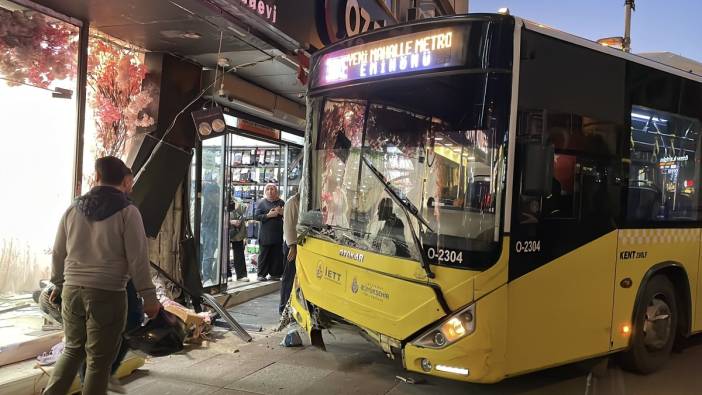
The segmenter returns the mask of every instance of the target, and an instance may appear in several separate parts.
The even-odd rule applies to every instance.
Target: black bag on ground
[[[169,355],[183,350],[183,342],[186,336],[186,331],[185,324],[176,316],[162,309],[161,309],[155,318],[148,321],[146,325],[134,329],[125,334],[125,338],[128,342],[130,347],[152,356],[159,357]]]

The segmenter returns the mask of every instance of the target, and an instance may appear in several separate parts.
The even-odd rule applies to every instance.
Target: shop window
[[[702,129],[700,120],[685,117],[640,106],[633,106],[631,114],[630,164],[628,190],[627,219],[631,221],[694,221],[698,219],[698,191],[700,176],[700,133]]]
[[[72,200],[76,130],[77,67],[79,32],[77,27],[4,0],[0,5],[0,106],[0,128],[3,140],[0,146],[0,175],[3,181],[3,191],[0,208],[0,309],[0,350],[13,354],[11,344],[35,338],[42,327],[42,319],[32,306],[32,292],[39,289],[40,280],[49,278],[53,243],[60,218]],[[10,310],[25,303],[31,305],[28,309]]]
[[[236,132],[228,135],[226,152],[225,179],[226,185],[225,200],[229,219],[243,217],[246,230],[244,256],[248,273],[255,273],[259,254],[258,237],[260,223],[253,219],[257,204],[264,198],[264,191],[266,183],[272,183],[278,185],[280,198],[285,199],[291,195],[292,182],[299,182],[301,166],[298,161],[294,174],[290,172],[291,161],[289,149],[296,153],[301,153],[301,147],[296,151],[276,141],[259,138],[247,137]],[[235,234],[239,229],[232,225],[230,221],[225,220],[226,234]],[[231,250],[229,256],[225,253],[228,264],[232,267],[234,257]],[[226,241],[224,245],[229,246]],[[291,139],[289,135],[285,137]],[[286,172],[286,162],[288,167]]]
[[[155,111],[150,107],[155,104],[155,89],[150,89],[146,84],[146,67],[144,63],[144,50],[105,34],[95,29],[91,29],[88,44],[87,97],[84,132],[82,193],[87,192],[94,184],[94,161],[99,157],[109,155],[119,157],[127,163],[142,139],[155,123],[152,115]]]

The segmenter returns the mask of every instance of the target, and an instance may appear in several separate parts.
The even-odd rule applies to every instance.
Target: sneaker
[[[272,281],[280,281],[281,279],[281,277],[277,276],[271,276],[268,278]]]
[[[239,278],[235,281],[244,282],[250,282],[250,279],[247,277],[241,277],[243,278]]]
[[[108,382],[108,385],[107,390],[113,392],[121,394],[126,394],[127,392],[124,386],[122,386],[121,382],[115,376],[111,376]]]
[[[259,277],[261,276],[257,277],[257,280],[260,281],[266,281],[266,278],[264,277]]]

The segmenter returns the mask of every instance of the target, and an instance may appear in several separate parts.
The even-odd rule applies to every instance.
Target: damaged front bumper
[[[363,337],[380,347],[389,358],[401,360],[404,368],[410,371],[450,379],[470,382],[487,383],[498,382],[506,377],[506,350],[504,325],[490,325],[491,322],[505,322],[504,313],[497,306],[504,302],[506,291],[500,290],[476,302],[472,311],[481,310],[480,322],[470,334],[440,348],[422,346],[422,339],[431,330],[422,332],[405,340],[396,339],[353,323],[348,322],[325,311],[306,301],[297,281],[293,289],[295,298],[291,298],[292,315],[308,334],[312,344],[324,350],[326,349],[322,337],[322,331],[333,326],[349,326],[355,328]],[[433,325],[441,326],[442,320]]]

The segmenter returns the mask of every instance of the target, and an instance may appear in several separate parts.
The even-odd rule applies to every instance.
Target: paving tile
[[[275,363],[240,380],[226,386],[226,388],[248,391],[267,395],[278,394],[290,394],[301,393],[308,387],[312,385],[332,372],[333,370],[291,365],[282,363]],[[333,389],[328,389],[329,393],[333,393]]]
[[[122,384],[127,390],[130,393],[137,390],[141,387],[154,381],[155,380],[153,376],[150,376],[148,371],[140,369],[138,369],[128,376],[119,380]]]
[[[273,362],[260,359],[243,358],[235,354],[231,355],[220,354],[209,359],[184,368],[168,368],[168,366],[159,366],[159,370],[151,369],[148,373],[149,378],[159,380],[163,379],[183,381],[219,387],[223,387],[227,384],[263,368],[271,364]]]
[[[340,395],[349,394],[380,395],[385,394],[398,384],[395,377],[390,375],[377,375],[366,373],[335,371],[315,382],[310,386],[304,389],[305,395],[329,394],[332,393]]]
[[[151,357],[147,358],[144,368],[151,370],[161,370],[165,369],[169,370],[176,369],[183,369],[218,355],[218,352],[208,347],[190,347],[180,353],[162,357]]]
[[[216,393],[221,388],[210,386],[160,377],[160,378],[148,381],[147,383],[134,387],[127,385],[126,387],[130,395],[152,395],[156,394],[161,395],[202,395]]]
[[[212,394],[215,395],[261,395],[258,393],[250,392],[246,391],[236,390],[225,388],[223,388]]]

